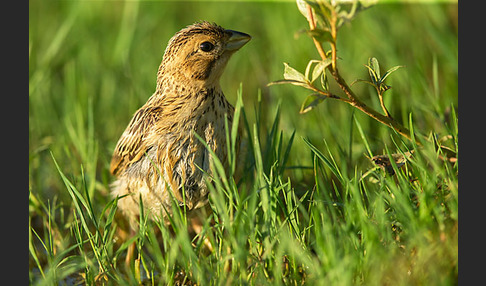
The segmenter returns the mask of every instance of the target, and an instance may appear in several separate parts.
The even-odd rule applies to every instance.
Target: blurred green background
[[[238,89],[242,82],[245,108],[251,123],[255,121],[255,109],[260,97],[262,109],[261,120],[263,128],[269,128],[280,105],[280,127],[286,139],[296,129],[296,137],[289,160],[289,166],[312,166],[312,155],[300,137],[308,137],[318,148],[324,146],[324,138],[333,154],[338,154],[337,162],[354,162],[345,168],[365,170],[372,165],[364,156],[366,151],[353,125],[352,116],[358,117],[374,152],[380,153],[390,141],[390,130],[340,102],[328,100],[304,116],[298,113],[302,102],[309,92],[291,85],[265,86],[270,82],[283,78],[283,61],[303,72],[309,59],[319,59],[310,37],[296,32],[308,27],[306,19],[300,14],[294,2],[196,1],[38,1],[29,1],[29,184],[31,192],[43,200],[57,196],[62,200],[68,197],[50,156],[49,149],[65,173],[76,181],[84,171],[91,187],[105,194],[112,179],[108,168],[114,146],[133,114],[154,91],[157,69],[169,38],[180,29],[199,20],[213,21],[226,28],[252,34],[252,41],[232,57],[221,80],[222,87],[230,102],[235,103]],[[384,97],[390,113],[407,126],[410,112],[416,128],[426,134],[432,131],[441,135],[449,134],[451,109],[457,109],[458,38],[457,3],[421,4],[399,4],[379,4],[359,14],[356,19],[341,29],[338,39],[339,67],[348,84],[358,78],[367,79],[366,63],[369,57],[376,57],[384,70],[396,65],[405,65],[390,77],[387,83],[393,87]],[[378,100],[369,85],[358,83],[352,87],[364,101],[379,109]],[[288,175],[303,183],[307,176],[312,176],[312,171],[292,169]]]

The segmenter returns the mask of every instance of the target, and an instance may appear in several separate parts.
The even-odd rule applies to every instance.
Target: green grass
[[[29,1],[29,280],[34,285],[72,284],[80,280],[90,285],[100,282],[110,285],[163,285],[178,282],[223,285],[252,284],[365,285],[456,285],[458,272],[458,165],[440,159],[434,143],[426,143],[395,176],[386,175],[372,164],[366,156],[403,152],[416,147],[413,142],[404,141],[391,130],[342,103],[326,100],[309,113],[299,115],[300,104],[308,94],[303,88],[286,85],[266,87],[267,83],[283,78],[283,61],[303,72],[308,61],[319,58],[311,40],[303,34],[296,38],[295,33],[308,25],[293,2],[240,2],[114,1]],[[235,106],[240,97],[250,153],[241,165],[247,170],[241,180],[235,180],[232,170],[215,175],[210,204],[215,214],[207,219],[203,233],[215,248],[211,254],[204,249],[202,236],[193,239],[187,232],[185,212],[175,212],[171,226],[159,225],[142,217],[140,232],[126,242],[120,238],[116,201],[109,196],[109,164],[114,146],[135,110],[146,101],[155,88],[156,72],[168,39],[179,29],[198,20],[214,21],[227,28],[250,33],[254,39],[231,59],[221,80],[226,96]],[[404,65],[386,81],[393,87],[384,97],[391,115],[415,132],[443,139],[446,146],[457,149],[457,42],[457,3],[449,4],[379,4],[363,12],[340,30],[338,41],[339,68],[347,81],[367,77],[366,62],[376,56],[384,70],[397,65]],[[355,84],[352,88],[362,100],[379,110],[379,102],[368,84]],[[125,250],[133,240],[137,245],[140,267],[124,269]],[[236,165],[233,152],[229,158]]]

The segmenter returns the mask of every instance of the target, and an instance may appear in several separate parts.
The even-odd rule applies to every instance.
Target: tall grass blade
[[[342,185],[345,182],[339,170],[333,162],[324,156],[324,154],[312,144],[309,140],[309,139],[302,137],[302,138],[306,144],[317,157],[325,164],[338,179],[341,183]]]

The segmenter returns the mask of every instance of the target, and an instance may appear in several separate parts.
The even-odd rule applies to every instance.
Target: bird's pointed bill
[[[249,41],[251,40],[251,36],[245,33],[240,32],[231,30],[226,30],[226,32],[228,32],[232,34],[227,44],[226,49],[226,50],[231,51],[235,51],[239,49],[243,46]]]

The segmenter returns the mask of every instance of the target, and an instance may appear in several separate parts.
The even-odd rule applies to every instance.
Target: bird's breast
[[[192,106],[187,105],[179,111],[186,113],[172,125],[170,129],[161,136],[159,147],[159,161],[164,165],[165,175],[165,179],[171,182],[172,188],[180,190],[184,189],[186,199],[194,201],[191,204],[197,203],[197,201],[206,196],[208,191],[204,177],[204,173],[212,174],[211,163],[214,153],[224,166],[227,161],[227,155],[225,121],[228,120],[228,126],[231,126],[233,112],[233,108],[227,101],[222,94],[217,94],[212,96],[208,96],[197,104]]]

